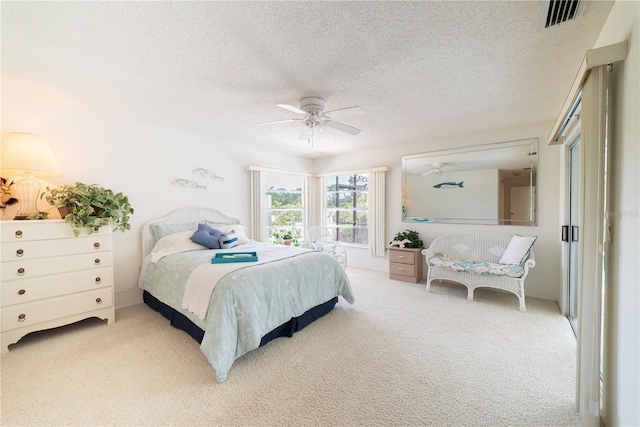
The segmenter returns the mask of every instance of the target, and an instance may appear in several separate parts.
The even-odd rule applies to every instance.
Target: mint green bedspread
[[[200,250],[173,254],[165,257],[156,264],[148,263],[142,281],[142,287],[161,301],[187,316],[192,322],[205,331],[201,349],[214,369],[218,382],[224,382],[235,359],[259,347],[261,338],[267,333],[291,319],[301,315],[308,310],[337,296],[342,296],[348,303],[353,303],[354,299],[348,278],[343,270],[333,257],[323,252],[303,251],[298,255],[275,262],[250,266],[229,273],[219,281],[213,292],[206,318],[202,321],[192,313],[181,308],[182,297],[188,276],[199,265],[210,262],[217,250]],[[233,251],[257,251],[259,257],[260,248],[270,248],[258,243],[249,243],[236,247]]]

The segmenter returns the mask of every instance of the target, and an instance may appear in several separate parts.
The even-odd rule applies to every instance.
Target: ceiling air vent
[[[541,5],[540,20],[540,24],[541,28],[548,28],[566,21],[575,19],[583,14],[585,9],[587,0],[543,0]]]

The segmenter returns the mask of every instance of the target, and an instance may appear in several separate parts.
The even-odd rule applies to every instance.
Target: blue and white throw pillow
[[[219,239],[219,242],[222,249],[232,248],[238,245],[238,239],[236,235],[235,231],[232,230],[232,231],[225,234],[222,234]]]

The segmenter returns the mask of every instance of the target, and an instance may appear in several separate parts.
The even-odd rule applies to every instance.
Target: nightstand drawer
[[[84,270],[71,273],[39,277],[25,280],[18,280],[3,282],[1,292],[1,297],[2,307],[30,302],[35,300],[48,298],[85,291],[93,290],[104,287],[111,287],[113,284],[113,270],[109,267],[106,267],[93,270]]]
[[[391,274],[405,276],[413,277],[415,274],[415,265],[411,264],[406,264],[400,263],[390,262],[389,267],[389,273]]]
[[[392,263],[415,264],[415,257],[414,253],[410,252],[402,252],[395,250],[391,250],[389,253],[389,261]]]
[[[30,278],[47,275],[63,273],[88,269],[95,269],[112,265],[111,252],[99,252],[93,253],[60,257],[52,257],[29,260],[3,262],[1,276],[2,281],[17,280],[24,280]]]
[[[34,241],[19,241],[3,242],[1,250],[2,262],[48,257],[53,256],[59,256],[111,250],[111,240],[109,236],[92,235],[92,236],[54,240]]]
[[[88,312],[101,308],[112,306],[113,300],[112,288],[103,288],[103,289],[32,302],[24,304],[13,305],[2,309],[2,332],[48,321],[52,319]]]

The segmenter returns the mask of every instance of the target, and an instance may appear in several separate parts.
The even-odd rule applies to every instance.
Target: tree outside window
[[[334,240],[359,245],[368,245],[368,174],[357,174],[330,176],[326,178],[326,222],[327,226],[332,232]]]
[[[303,233],[305,214],[304,198],[305,178],[300,176],[269,173],[265,175],[265,207],[267,235],[272,236],[274,232],[282,233],[283,231],[288,230],[292,232],[294,238],[300,238]]]

